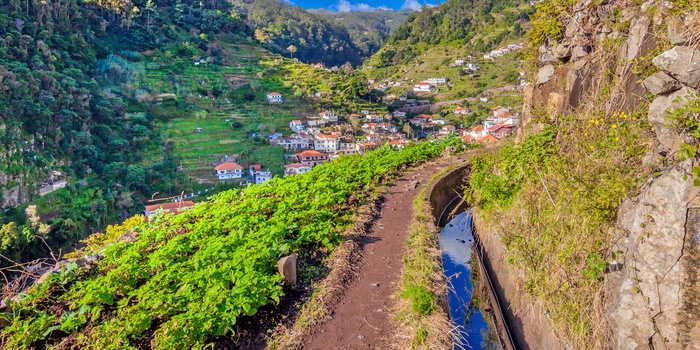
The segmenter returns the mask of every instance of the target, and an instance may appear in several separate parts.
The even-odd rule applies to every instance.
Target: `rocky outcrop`
[[[648,107],[647,119],[653,128],[655,139],[654,145],[644,159],[645,164],[658,171],[639,188],[638,195],[623,202],[618,209],[617,234],[612,250],[617,252],[605,276],[606,319],[610,330],[610,349],[700,349],[700,217],[700,187],[695,185],[692,170],[700,165],[696,158],[677,157],[683,144],[698,145],[700,141],[691,137],[675,127],[669,112],[678,110],[697,98],[700,85],[700,51],[697,46],[700,20],[699,12],[668,18],[670,2],[646,2],[642,7],[615,1],[598,3],[581,0],[564,16],[562,38],[556,41],[548,40],[539,49],[538,69],[533,86],[526,90],[523,128],[527,125],[534,111],[545,108],[552,119],[562,114],[576,111],[584,105],[602,102],[599,96],[604,89],[607,96],[602,106],[607,116],[617,112],[637,113],[650,94],[654,96]],[[659,36],[667,35],[669,48],[654,57]],[[628,31],[618,26],[610,26],[610,13],[617,11],[619,23],[629,22]],[[640,66],[651,61],[657,73],[645,76]],[[700,117],[687,115],[680,118]]]
[[[688,236],[687,228],[689,205],[700,194],[700,190],[687,175],[692,170],[692,161],[688,160],[667,170],[660,177],[650,180],[643,188],[640,196],[624,201],[619,210],[618,225],[625,233],[625,238],[614,248],[624,253],[624,260],[620,259],[624,268],[619,271],[609,273],[606,277],[610,305],[608,315],[612,330],[614,349],[648,349],[651,343],[655,349],[669,348],[686,350],[690,344],[681,328],[700,328],[700,325],[694,325],[700,312],[697,293],[688,293],[688,279],[694,277],[687,272],[696,267],[688,266],[684,257],[688,252],[684,249]],[[689,320],[683,315],[687,311],[696,318]],[[700,345],[699,333],[694,338],[695,345]],[[695,210],[700,210],[700,203],[696,199]],[[688,303],[691,308],[683,308]]]
[[[680,82],[692,88],[700,88],[700,51],[687,46],[677,46],[663,53],[653,59],[653,63],[660,69],[666,72]]]
[[[643,185],[638,196],[624,201],[618,211],[618,228],[625,234],[613,249],[621,253],[621,268],[606,275],[606,290],[608,305],[607,315],[613,336],[613,348],[621,349],[700,349],[700,290],[698,270],[700,242],[700,187],[694,185],[694,177],[691,173],[697,162],[692,158],[679,162],[676,155],[684,142],[693,143],[692,139],[675,129],[668,118],[669,112],[683,107],[698,97],[697,87],[700,82],[700,52],[690,47],[676,46],[654,58],[653,63],[662,71],[646,79],[643,84],[649,92],[657,95],[649,107],[648,120],[654,126],[657,141],[653,151],[669,164],[658,177],[650,179]],[[669,41],[679,43],[677,26],[669,24]]]

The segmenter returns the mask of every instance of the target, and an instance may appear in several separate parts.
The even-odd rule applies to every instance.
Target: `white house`
[[[276,92],[271,92],[266,95],[268,102],[273,103],[282,103],[283,101],[282,95]]]
[[[479,69],[478,65],[477,65],[473,63],[468,63],[465,68],[471,71],[477,71]]]
[[[307,118],[307,124],[312,127],[317,126],[322,126],[326,124],[328,122],[324,119],[319,117],[312,116]]]
[[[336,122],[338,121],[338,117],[336,116],[334,112],[330,111],[325,111],[320,113],[319,112],[319,116],[325,120],[329,122]]]
[[[215,167],[215,173],[219,180],[238,179],[242,178],[243,174],[243,167],[238,164],[234,162],[225,162]]]
[[[458,58],[454,63],[454,65],[459,66],[463,65],[465,62],[463,58]]]
[[[371,123],[380,123],[384,121],[384,117],[379,115],[369,114],[366,116],[367,121]]]
[[[275,145],[282,146],[286,150],[295,150],[313,148],[314,141],[312,137],[305,135],[293,134],[287,137],[279,137],[270,140],[270,145]]]
[[[447,83],[447,78],[443,77],[436,78],[434,77],[432,78],[428,78],[428,83],[434,85]]]
[[[268,181],[272,179],[272,173],[269,171],[260,171],[255,173],[254,177],[256,185],[257,184],[261,184]]]
[[[292,120],[289,124],[289,125],[293,132],[300,133],[304,131],[304,126],[301,120]]]
[[[406,117],[406,112],[400,111],[394,111],[392,114],[394,115],[392,116],[398,119],[405,119]]]
[[[420,82],[414,85],[414,92],[430,92],[431,84],[427,82]]]
[[[469,108],[463,107],[458,107],[453,110],[453,114],[456,115],[460,115],[465,116],[469,114],[470,112]]]
[[[285,165],[285,176],[296,175],[304,173],[310,171],[312,168],[312,166],[299,163],[293,163],[291,164]]]
[[[328,135],[319,133],[314,136],[314,150],[321,152],[334,152],[338,150],[338,144],[339,144],[337,135]]]

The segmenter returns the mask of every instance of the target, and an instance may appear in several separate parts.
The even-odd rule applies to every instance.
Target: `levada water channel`
[[[490,296],[491,291],[488,284],[488,280],[480,263],[473,233],[472,218],[472,212],[469,210],[455,216],[445,225],[440,234],[440,244],[442,255],[442,262],[448,289],[448,303],[450,314],[454,327],[453,331],[455,343],[454,349],[503,349],[507,348],[500,338],[494,322],[494,313]]]

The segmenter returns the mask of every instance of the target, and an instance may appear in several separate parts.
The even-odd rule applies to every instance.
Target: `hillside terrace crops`
[[[99,349],[128,349],[145,340],[155,349],[204,348],[213,337],[233,335],[237,320],[244,316],[254,316],[262,306],[279,303],[286,294],[275,262],[282,256],[305,250],[331,250],[341,239],[343,231],[352,224],[355,209],[380,190],[382,185],[396,178],[406,166],[423,162],[440,154],[447,145],[460,145],[458,138],[451,138],[438,142],[426,142],[397,151],[386,146],[362,156],[343,157],[298,176],[274,179],[266,184],[221,193],[177,216],[163,214],[133,228],[138,237],[134,242],[117,242],[98,252],[88,251],[84,254],[100,253],[106,257],[93,269],[84,269],[71,262],[61,273],[51,275],[43,284],[32,287],[11,304],[13,312],[2,316],[10,323],[1,333],[3,348],[14,349],[65,345]]]

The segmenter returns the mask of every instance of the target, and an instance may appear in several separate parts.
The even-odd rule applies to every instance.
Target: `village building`
[[[455,116],[460,115],[465,116],[469,114],[470,112],[469,108],[463,107],[458,107],[453,110],[453,113]]]
[[[366,117],[367,121],[374,123],[380,123],[384,121],[384,117],[379,115],[371,114],[367,114]]]
[[[470,132],[469,135],[470,136],[472,140],[477,140],[487,135],[488,133],[484,128],[484,127],[480,125],[476,125],[478,126],[473,127]]]
[[[430,92],[431,90],[431,84],[427,82],[420,82],[416,84],[415,83],[413,90],[415,92]]]
[[[266,96],[267,98],[269,103],[282,103],[283,101],[282,95],[276,92],[268,92]]]
[[[367,152],[378,148],[378,146],[376,143],[369,141],[371,142],[367,142],[359,143],[356,146],[356,150],[361,154],[363,154]]]
[[[514,131],[515,127],[516,126],[511,124],[509,125],[502,124],[498,124],[496,125],[491,127],[486,130],[492,135],[499,139],[501,139],[506,136],[511,135]]]
[[[311,116],[307,118],[307,123],[310,127],[314,127],[316,126],[320,127],[326,124],[327,122],[326,120],[320,117],[312,116]]]
[[[471,71],[478,71],[479,69],[478,65],[477,65],[473,63],[468,63],[465,69]]]
[[[261,164],[250,164],[248,167],[249,170],[248,170],[251,175],[252,176],[261,171],[262,167]]]
[[[402,120],[406,118],[406,112],[400,111],[394,111],[392,114],[394,118],[396,118]]]
[[[336,122],[338,121],[338,117],[336,116],[334,112],[330,111],[324,111],[320,113],[319,112],[319,116],[328,122]]]
[[[293,132],[300,133],[304,131],[304,126],[301,120],[292,120],[289,124],[290,130],[291,128]]]
[[[465,62],[465,60],[461,57],[456,60],[455,59],[454,65],[459,66],[463,65]]]
[[[175,201],[177,202],[172,202],[149,205],[145,206],[144,216],[148,217],[156,213],[157,211],[162,210],[167,213],[176,214],[192,207],[196,204],[192,201]]]
[[[307,135],[293,134],[287,137],[280,137],[270,140],[270,145],[277,145],[282,146],[286,150],[292,150],[309,149],[314,147],[314,139]]]
[[[243,169],[245,168],[234,162],[228,161],[222,163],[215,167],[215,173],[219,180],[238,179],[242,178],[243,174]]]
[[[478,139],[476,142],[481,143],[488,144],[497,143],[501,140],[490,134],[488,134]]]
[[[314,166],[326,162],[328,159],[328,155],[314,150],[308,150],[294,155],[295,159],[300,163],[304,165]]]
[[[284,167],[285,176],[296,175],[297,175],[310,171],[312,168],[312,166],[299,163],[294,163],[286,165]]]
[[[337,135],[331,135],[323,134],[319,133],[314,135],[314,150],[321,152],[334,152],[338,150],[338,144],[339,144]]]
[[[456,129],[454,125],[446,125],[442,127],[441,128],[439,132],[439,133],[445,135],[452,133],[456,133],[455,132]]]
[[[447,78],[443,77],[435,77],[431,78],[428,78],[428,83],[432,85],[444,84],[447,83]]]
[[[266,182],[272,179],[273,175],[270,171],[259,171],[254,174],[254,180],[255,184],[261,184]]]

